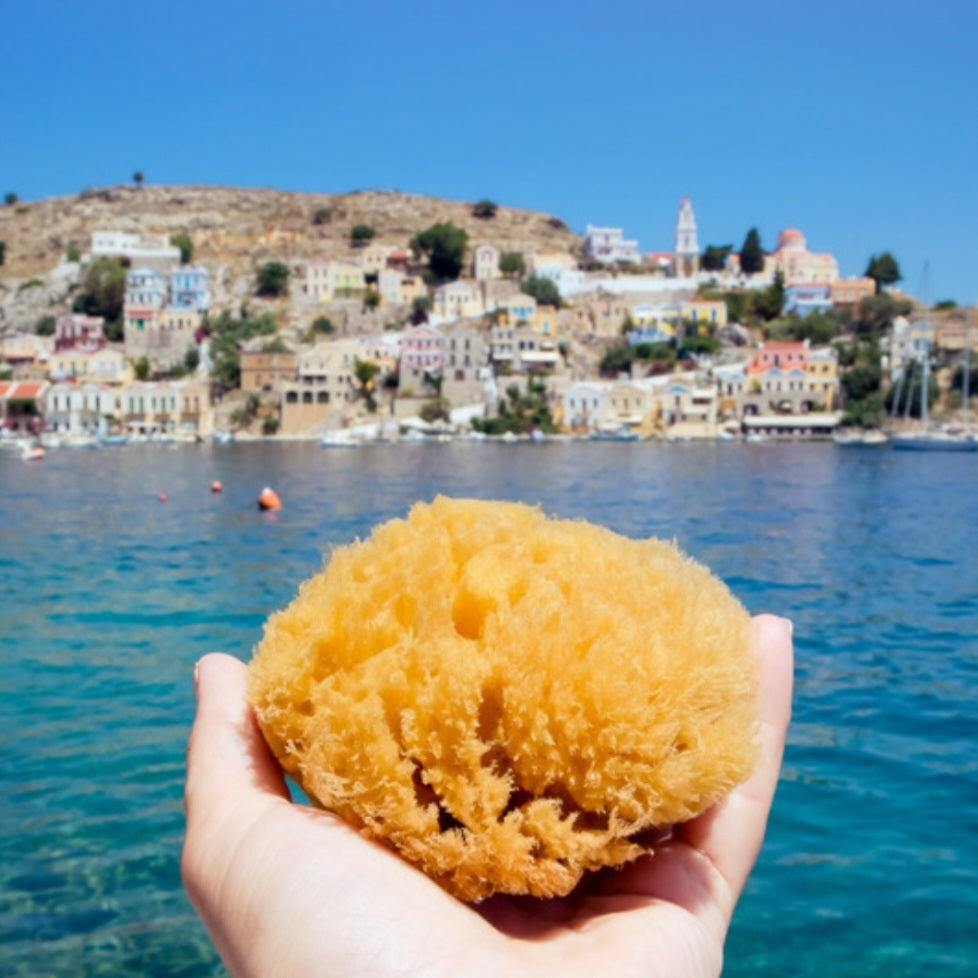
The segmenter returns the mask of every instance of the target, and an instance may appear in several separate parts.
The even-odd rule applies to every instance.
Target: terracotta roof
[[[33,399],[38,397],[46,385],[46,382],[36,382],[15,381],[0,383],[0,398],[5,399]]]

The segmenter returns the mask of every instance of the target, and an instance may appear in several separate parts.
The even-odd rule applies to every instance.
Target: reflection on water
[[[798,648],[796,708],[784,776],[762,860],[737,915],[727,953],[727,975],[971,975],[978,955],[974,930],[978,899],[978,730],[974,692],[978,669],[978,512],[975,457],[920,458],[884,450],[838,450],[829,445],[560,444],[470,444],[375,446],[340,452],[297,444],[49,452],[43,465],[24,466],[11,452],[0,455],[3,672],[0,837],[0,954],[5,974],[208,975],[220,972],[212,948],[181,892],[178,869],[184,742],[192,714],[191,669],[199,655],[219,647],[247,659],[268,613],[286,602],[330,550],[437,492],[540,503],[551,514],[592,519],[632,536],[667,536],[722,575],[752,610],[771,610],[794,618]],[[258,513],[254,500],[263,485],[273,485],[285,504],[273,520]]]

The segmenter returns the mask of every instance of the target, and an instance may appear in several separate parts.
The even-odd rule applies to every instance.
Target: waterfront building
[[[491,379],[491,370],[488,365],[488,353],[489,349],[487,332],[471,322],[460,322],[442,327],[444,339],[444,361],[442,378],[441,396],[454,406],[484,403],[486,384]]]
[[[808,387],[813,397],[813,405],[820,405],[824,411],[834,411],[837,405],[839,393],[838,351],[830,346],[812,350],[807,363]]]
[[[206,269],[194,266],[181,266],[172,270],[170,274],[170,304],[176,309],[191,310],[205,312],[209,309],[211,298],[209,291],[209,274]]]
[[[574,431],[586,431],[595,430],[600,426],[602,401],[611,384],[606,381],[585,380],[572,383],[565,388],[562,395],[562,416],[564,425]]]
[[[50,385],[45,398],[45,417],[46,429],[61,434],[91,437],[108,428],[110,422],[120,415],[118,389],[91,382],[76,383],[65,381],[58,381]]]
[[[104,347],[106,342],[103,317],[71,313],[67,313],[57,318],[54,336],[54,351],[75,350],[79,352],[94,352]]]
[[[401,343],[400,380],[400,389],[421,387],[424,383],[425,375],[433,376],[442,372],[444,364],[444,335],[438,330],[428,326],[421,325],[404,330]]]
[[[44,428],[43,414],[45,397],[48,386],[47,381],[0,381],[0,424],[5,430],[21,434],[39,434]]]
[[[358,394],[358,384],[355,374],[355,365],[361,350],[360,341],[354,337],[316,343],[312,348],[301,350],[298,355],[295,378],[281,384],[281,418],[280,431],[284,434],[319,434],[337,419],[341,419],[343,408],[353,402]]]
[[[481,244],[474,249],[472,267],[473,276],[476,281],[489,281],[499,277],[499,263],[500,253],[495,247],[489,244]]]
[[[639,263],[640,259],[637,240],[624,240],[622,228],[596,227],[589,224],[586,229],[584,247],[584,254],[586,258],[609,264],[620,262]]]
[[[679,437],[687,432],[700,434],[714,432],[717,418],[718,393],[715,385],[705,386],[697,386],[681,383],[673,383],[663,390],[660,397],[661,420],[673,436]]]
[[[280,391],[285,383],[295,380],[297,373],[297,354],[291,350],[267,350],[263,348],[269,343],[267,337],[256,337],[241,351],[240,358],[241,377],[240,382],[241,390],[247,393],[268,393]]]
[[[697,227],[692,205],[690,199],[684,196],[680,200],[675,228],[674,259],[673,272],[678,277],[685,278],[694,276],[699,270],[700,254],[697,238]]]

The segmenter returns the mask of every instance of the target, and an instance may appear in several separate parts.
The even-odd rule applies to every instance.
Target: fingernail
[[[200,665],[198,661],[194,666],[193,673],[193,682],[195,697],[199,698],[199,677]]]
[[[782,620],[787,626],[790,636],[793,636],[794,629],[793,620],[783,617]]]

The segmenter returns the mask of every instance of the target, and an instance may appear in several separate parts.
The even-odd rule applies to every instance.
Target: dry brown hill
[[[558,219],[541,213],[500,206],[491,220],[472,216],[472,204],[398,192],[370,191],[338,195],[200,186],[120,186],[86,191],[76,196],[45,199],[0,207],[0,239],[6,243],[6,262],[0,270],[0,279],[24,279],[49,273],[72,247],[86,253],[94,230],[117,230],[155,234],[188,233],[194,245],[196,259],[225,262],[231,277],[249,273],[266,260],[282,260],[290,263],[315,256],[349,254],[349,231],[359,223],[375,228],[377,242],[405,246],[413,235],[438,221],[450,221],[468,231],[470,248],[485,241],[502,250],[578,250],[581,240]],[[314,214],[325,207],[332,212],[327,223],[314,224]]]

